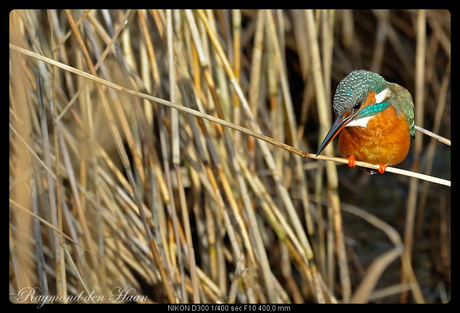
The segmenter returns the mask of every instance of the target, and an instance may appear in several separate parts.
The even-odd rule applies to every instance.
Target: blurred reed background
[[[451,188],[391,173],[369,176],[366,172],[333,162],[301,157],[243,133],[140,96],[137,92],[164,99],[252,130],[309,153],[314,153],[333,121],[331,101],[338,83],[353,69],[368,69],[407,88],[415,98],[416,124],[450,139],[451,128],[450,107],[451,17],[449,11],[337,10],[196,10],[17,10],[10,12],[9,95],[9,293],[12,302],[23,287],[39,287],[41,295],[103,295],[106,303],[116,287],[135,290],[134,295],[147,295],[153,303],[225,303],[448,302],[451,296],[450,253]],[[407,159],[397,167],[450,180],[450,148],[418,132]],[[91,80],[33,57],[20,48],[97,76]],[[107,87],[106,80],[128,89]]]

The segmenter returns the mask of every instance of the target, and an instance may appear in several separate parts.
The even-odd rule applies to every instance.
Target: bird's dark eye
[[[356,103],[353,108],[354,110],[358,110],[361,106],[361,103]]]

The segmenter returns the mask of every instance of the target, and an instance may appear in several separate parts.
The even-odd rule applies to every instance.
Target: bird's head
[[[342,129],[347,126],[355,126],[366,127],[369,120],[372,116],[385,109],[390,103],[384,102],[390,95],[389,83],[381,76],[373,72],[362,70],[356,70],[352,72],[339,83],[333,101],[333,108],[336,118],[331,128],[322,143],[317,154],[318,155],[322,152]]]

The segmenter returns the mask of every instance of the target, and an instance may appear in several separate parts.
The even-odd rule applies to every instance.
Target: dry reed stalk
[[[343,301],[348,302],[351,292],[351,288],[349,280],[349,275],[348,271],[342,227],[339,196],[337,191],[338,185],[338,180],[336,168],[331,162],[326,163],[326,171],[328,179],[328,195],[330,196],[333,213],[335,236],[338,257],[339,261],[340,277],[343,290]],[[313,18],[313,12],[306,10],[306,19],[308,27],[308,34],[313,65],[312,69],[317,97],[318,109],[320,120],[324,123],[321,123],[321,135],[326,134],[329,127],[330,113],[331,109],[327,110],[328,108],[324,83],[324,79],[322,72],[319,48],[316,39],[317,34]],[[332,148],[331,146],[326,154],[332,154]]]
[[[417,16],[417,45],[416,58],[415,81],[416,86],[415,93],[415,101],[414,106],[416,107],[415,114],[415,120],[417,125],[423,127],[423,120],[425,92],[425,66],[426,44],[426,12],[423,10],[419,10]],[[410,263],[412,253],[413,235],[417,198],[418,180],[412,178],[410,182],[409,193],[407,205],[407,212],[404,239],[404,242],[406,249],[403,253]],[[422,138],[418,135],[415,140],[414,149],[414,161],[412,169],[417,172],[419,168],[420,156],[422,149]],[[402,272],[401,284],[405,284],[407,281],[408,274],[403,271]],[[403,292],[401,295],[401,301],[406,303],[407,292]]]

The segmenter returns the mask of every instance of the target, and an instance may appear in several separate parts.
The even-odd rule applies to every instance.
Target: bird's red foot
[[[352,155],[351,154],[348,158],[348,167],[355,167],[355,157]]]
[[[383,174],[385,171],[387,167],[386,165],[380,165],[379,168],[379,170],[378,170],[380,174]]]

